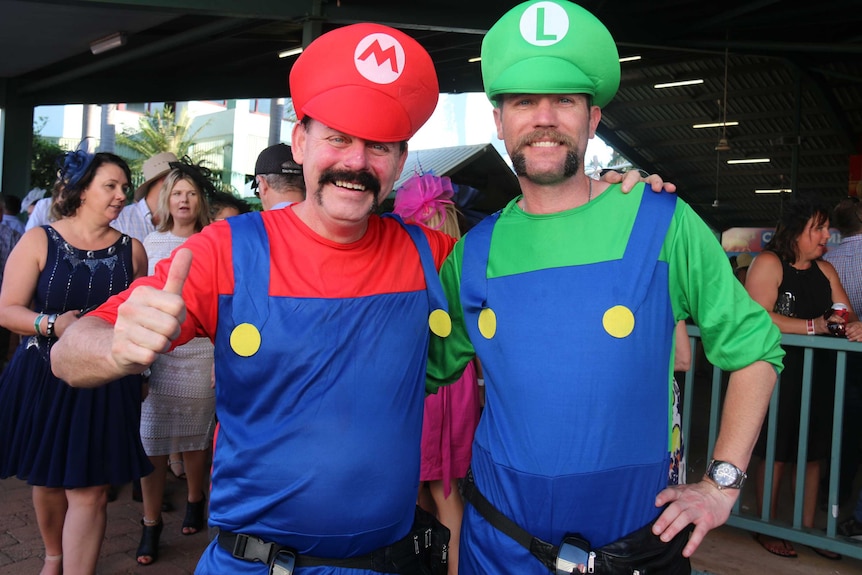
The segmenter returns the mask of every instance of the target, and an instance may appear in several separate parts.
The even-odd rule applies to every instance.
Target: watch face
[[[732,465],[725,462],[720,462],[713,468],[712,478],[719,486],[726,487],[732,485],[738,480],[739,476],[738,470]]]

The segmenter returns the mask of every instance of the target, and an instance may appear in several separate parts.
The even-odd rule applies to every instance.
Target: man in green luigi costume
[[[475,355],[481,360],[488,399],[473,445],[472,474],[464,487],[468,504],[462,529],[460,573],[634,573],[689,574],[691,556],[708,531],[725,522],[738,495],[783,357],[779,333],[765,311],[750,299],[729,268],[723,250],[702,220],[672,193],[646,193],[642,185],[629,194],[607,193],[614,185],[589,179],[583,171],[585,150],[620,82],[618,52],[607,28],[585,9],[564,0],[526,1],[509,11],[489,31],[482,45],[482,69],[485,91],[494,104],[496,127],[512,159],[524,194],[474,228],[459,242],[440,270],[452,317],[451,334],[430,338],[429,388],[452,382]],[[731,374],[720,430],[706,477],[691,485],[673,485],[671,480],[673,335],[675,322],[691,317],[700,328],[709,359]]]

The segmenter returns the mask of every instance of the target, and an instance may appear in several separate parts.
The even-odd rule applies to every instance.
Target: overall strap
[[[658,260],[676,207],[677,195],[666,192],[655,193],[645,187],[636,218],[622,259],[615,263],[620,269],[620,274],[624,269],[629,280],[617,284],[619,300],[632,310],[638,309],[648,293],[647,287],[651,282],[656,270]]]
[[[234,281],[233,309],[232,318],[235,326],[241,323],[251,323],[261,332],[269,316],[270,258],[269,241],[260,212],[254,212],[227,219],[231,229],[232,254]]]
[[[448,302],[445,296],[427,236],[419,226],[405,223],[401,217],[392,213],[385,213],[382,217],[395,219],[410,236],[418,251],[425,278],[430,310],[442,310],[448,314]]]
[[[478,314],[484,306],[487,300],[487,271],[492,233],[501,212],[498,211],[484,219],[470,230],[464,238],[461,285],[461,299],[465,315]]]

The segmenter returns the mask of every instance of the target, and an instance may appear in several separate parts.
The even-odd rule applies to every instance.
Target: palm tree
[[[117,136],[117,144],[126,147],[134,153],[126,156],[138,156],[130,161],[130,166],[134,172],[140,172],[143,162],[148,158],[163,152],[172,152],[179,157],[189,155],[193,161],[200,161],[193,156],[192,147],[203,126],[191,134],[190,129],[192,120],[184,110],[177,119],[173,107],[165,106],[162,110],[148,111],[139,120],[138,131],[126,130]]]
[[[161,110],[148,111],[139,120],[138,131],[127,129],[117,136],[117,145],[125,148],[123,157],[133,157],[129,162],[134,181],[142,178],[142,165],[146,159],[163,152],[173,152],[179,159],[187,155],[193,163],[204,165],[209,164],[204,160],[208,150],[195,145],[197,137],[206,124],[191,132],[192,120],[184,109],[178,119],[172,107],[167,105]],[[213,182],[218,190],[235,194],[233,187],[225,181],[222,170],[210,168],[213,174]],[[142,180],[133,182],[133,190]]]

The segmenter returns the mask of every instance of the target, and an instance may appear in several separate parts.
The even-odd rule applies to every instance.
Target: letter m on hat
[[[359,57],[360,60],[365,60],[371,56],[374,55],[379,67],[388,61],[390,64],[391,70],[396,73],[398,72],[396,50],[392,47],[385,49],[380,46],[379,42],[375,40]]]
[[[404,47],[393,37],[384,33],[375,33],[362,38],[358,44],[354,53],[356,67],[360,74],[370,81],[380,84],[388,84],[396,81],[403,71],[405,60]]]

